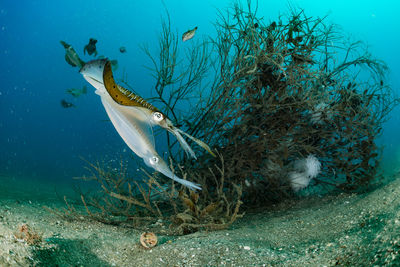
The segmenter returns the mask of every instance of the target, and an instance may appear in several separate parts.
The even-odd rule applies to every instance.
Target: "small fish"
[[[191,39],[195,36],[196,30],[199,28],[197,27],[193,28],[195,29],[189,30],[182,35],[182,40],[183,42],[187,41]]]
[[[66,90],[67,93],[72,95],[74,97],[78,97],[82,95],[82,94],[86,94],[87,93],[87,89],[86,85],[82,87],[82,89],[71,88]]]
[[[123,46],[122,45],[119,49],[120,52],[122,53],[126,53],[127,51],[125,47]]]
[[[85,63],[84,61],[80,59],[76,52],[71,45],[70,45],[63,41],[60,41],[60,42],[63,46],[65,49],[65,59],[67,63],[74,67],[78,66],[76,67],[82,68]]]
[[[86,52],[90,55],[94,54],[94,56],[97,56],[97,52],[96,47],[97,40],[92,38],[90,38],[89,42],[84,48],[84,54],[86,54]]]
[[[67,108],[76,107],[73,103],[67,102],[66,100],[62,99],[61,101],[61,105],[63,108]]]

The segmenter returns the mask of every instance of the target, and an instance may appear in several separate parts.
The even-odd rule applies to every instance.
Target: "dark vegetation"
[[[185,54],[185,60],[179,59],[180,37],[172,32],[169,19],[163,24],[157,57],[145,46],[144,51],[154,64],[150,69],[154,75],[156,97],[150,100],[184,130],[209,144],[218,156],[214,157],[198,149],[199,158],[195,160],[186,157],[173,137],[167,136],[171,166],[178,175],[200,184],[204,190],[197,192],[190,191],[157,173],[151,174],[143,170],[143,182],[138,182],[139,177],[128,174],[128,167],[122,160],[118,169],[99,163],[89,165],[93,177],[83,179],[96,180],[101,186],[101,192],[80,195],[87,212],[79,212],[69,203],[66,211],[53,211],[69,219],[92,219],[110,224],[125,225],[157,232],[183,234],[203,229],[213,230],[227,227],[251,207],[263,207],[294,195],[287,174],[294,169],[294,161],[313,155],[321,162],[321,171],[307,189],[311,192],[362,192],[379,180],[378,170],[380,151],[375,142],[390,111],[398,103],[385,80],[387,68],[384,63],[372,57],[361,42],[349,42],[335,25],[325,25],[324,19],[307,17],[302,10],[292,10],[289,15],[270,21],[257,17],[256,9],[250,9],[250,2],[247,7],[236,4],[215,23],[217,34],[215,38],[195,43]],[[179,112],[179,107],[191,105],[190,112]]]

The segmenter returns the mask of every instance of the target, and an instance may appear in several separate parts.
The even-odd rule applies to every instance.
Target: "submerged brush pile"
[[[217,37],[210,42],[196,43],[186,55],[186,60],[178,60],[179,37],[171,32],[169,23],[164,23],[161,37],[159,58],[153,57],[148,48],[143,49],[154,63],[153,73],[156,80],[156,104],[177,124],[182,122],[188,133],[208,143],[219,156],[215,158],[206,153],[196,160],[187,159],[176,146],[176,141],[168,136],[171,165],[178,175],[200,184],[204,190],[190,193],[185,187],[176,188],[171,182],[161,183],[159,174],[146,174],[146,183],[140,184],[126,173],[124,164],[118,172],[101,165],[92,165],[93,178],[102,185],[102,196],[81,196],[88,214],[84,218],[70,205],[66,215],[87,219],[91,218],[107,223],[132,225],[139,227],[165,229],[161,226],[169,226],[169,232],[184,234],[201,229],[220,229],[228,226],[240,215],[239,208],[243,202],[248,206],[263,206],[267,203],[281,200],[306,186],[319,192],[336,190],[359,191],[366,189],[376,177],[379,160],[379,149],[374,142],[380,133],[382,124],[390,111],[397,103],[385,81],[386,65],[370,56],[360,42],[348,43],[334,25],[326,26],[323,19],[307,17],[303,11],[292,11],[290,15],[271,22],[259,19],[249,5],[246,9],[237,4],[216,23]],[[176,109],[188,104],[189,98],[191,106],[190,112],[178,114]],[[205,81],[212,81],[203,88]]]
[[[307,17],[303,11],[293,11],[285,22],[284,18],[268,23],[259,19],[250,10],[246,12],[237,4],[227,17],[222,17],[217,25],[218,36],[214,43],[218,53],[218,77],[213,89],[213,94],[205,112],[200,112],[193,124],[192,134],[201,136],[224,157],[227,168],[226,174],[231,182],[246,185],[245,194],[246,201],[254,200],[257,204],[261,199],[279,200],[290,191],[290,173],[296,170],[296,163],[311,155],[320,161],[321,171],[312,181],[314,186],[320,186],[319,191],[337,189],[348,191],[358,191],[366,188],[376,175],[380,155],[374,139],[380,134],[382,123],[397,102],[392,95],[389,87],[385,82],[386,64],[373,58],[363,48],[361,42],[347,43],[334,25],[328,26],[324,24],[323,19]]]

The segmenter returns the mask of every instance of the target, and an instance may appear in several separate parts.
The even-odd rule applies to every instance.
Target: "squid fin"
[[[144,158],[151,151],[154,155],[155,151],[155,144],[153,130],[151,125],[148,121],[146,114],[136,107],[130,106],[122,106],[117,103],[107,94],[101,96],[102,103],[114,127],[131,150],[136,153],[139,157]]]

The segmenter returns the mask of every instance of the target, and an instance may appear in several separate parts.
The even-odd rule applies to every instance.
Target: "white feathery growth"
[[[317,158],[313,155],[310,154],[304,161],[305,161],[305,174],[311,178],[315,178],[319,173],[321,168],[321,164]]]
[[[321,168],[321,165],[319,161],[315,156],[310,154],[307,158],[299,160],[296,161],[294,165],[295,167],[295,171],[290,172],[289,175],[289,179],[291,183],[292,189],[297,192],[298,191],[308,186],[311,180],[312,179],[316,177],[319,173]]]
[[[296,192],[308,186],[309,183],[311,179],[302,172],[301,173],[297,172],[290,172],[289,175],[289,177],[292,189]]]

